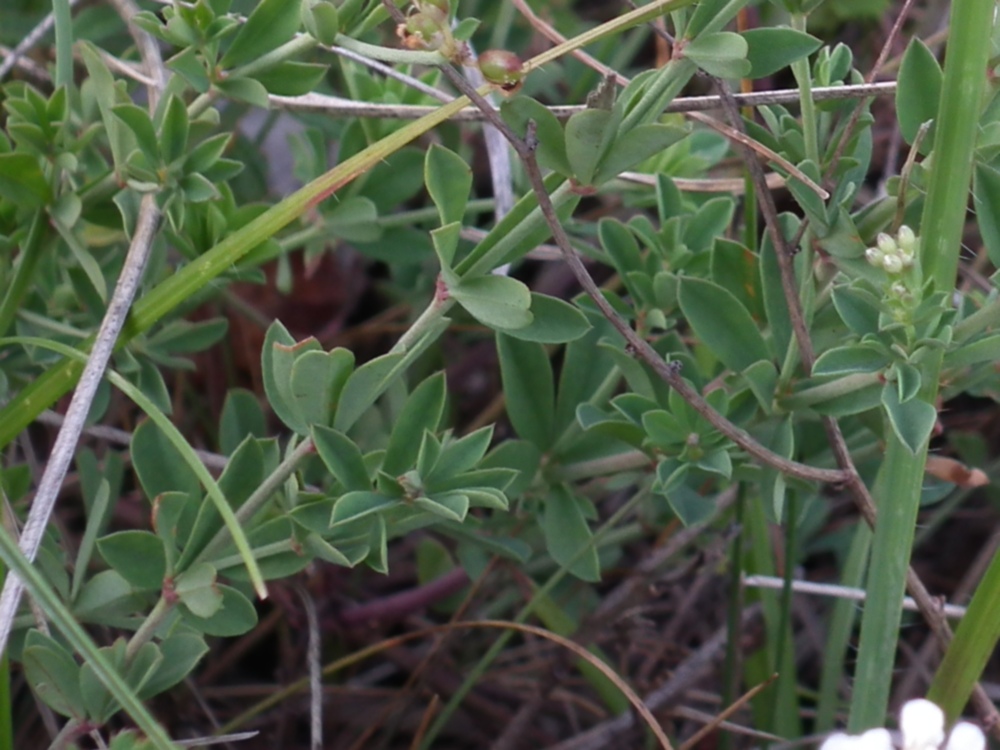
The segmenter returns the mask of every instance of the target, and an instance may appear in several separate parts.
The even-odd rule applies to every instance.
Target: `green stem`
[[[125,655],[125,665],[130,664],[143,645],[151,640],[158,629],[175,605],[165,597],[161,596],[143,622],[130,639],[127,645]]]
[[[808,58],[801,58],[791,65],[792,71],[799,89],[800,97],[801,119],[806,158],[821,168],[818,141],[818,125],[816,111],[812,93],[812,76]],[[791,14],[791,28],[806,33],[807,16],[803,14]]]
[[[862,617],[860,640],[848,728],[853,734],[884,725],[888,704],[910,552],[914,535],[927,450],[927,441],[915,455],[886,424],[887,451],[875,488],[878,516],[874,532],[873,547],[866,588],[867,594]]]

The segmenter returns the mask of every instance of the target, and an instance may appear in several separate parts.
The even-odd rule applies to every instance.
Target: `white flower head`
[[[917,699],[906,702],[901,710],[899,722],[903,740],[903,750],[936,750],[940,748],[945,738],[944,725],[945,717],[943,712],[936,704],[924,699]]]
[[[866,259],[872,266],[881,267],[883,262],[884,254],[878,247],[868,247],[865,252]]]

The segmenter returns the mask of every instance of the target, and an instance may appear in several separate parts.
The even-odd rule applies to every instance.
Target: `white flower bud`
[[[872,265],[876,267],[881,267],[883,262],[884,255],[881,250],[875,247],[868,247],[865,252],[866,260]]]
[[[912,251],[908,251],[901,248],[898,254],[904,268],[908,268],[912,266],[914,261],[914,255]]]
[[[909,291],[906,286],[906,285],[899,281],[892,283],[890,291],[893,296],[900,298],[902,298],[908,295]]]
[[[882,260],[882,266],[887,273],[893,274],[897,274],[901,272],[904,266],[903,261],[898,254],[885,254]]]
[[[924,699],[917,699],[906,702],[901,710],[899,723],[903,739],[903,745],[902,750],[938,750],[945,738],[944,729],[944,713],[936,704]]]
[[[895,240],[891,236],[883,232],[879,232],[876,242],[879,249],[886,255],[895,254],[898,248]]]
[[[901,225],[897,237],[897,243],[900,248],[912,255],[914,251],[916,242],[916,237],[912,229],[906,225]]]

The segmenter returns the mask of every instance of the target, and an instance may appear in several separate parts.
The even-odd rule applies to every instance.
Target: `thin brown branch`
[[[453,70],[448,77],[487,117],[508,140],[523,161],[527,175],[538,200],[540,209],[566,261],[578,282],[601,312],[626,341],[628,351],[643,361],[716,429],[756,459],[788,475],[812,481],[839,483],[847,479],[847,475],[839,470],[818,468],[792,461],[769,450],[710,406],[701,395],[683,379],[677,362],[668,362],[661,356],[620,317],[607,301],[573,248],[544,187],[543,179],[535,157],[536,143],[533,126],[523,139],[513,132],[490,105]]]

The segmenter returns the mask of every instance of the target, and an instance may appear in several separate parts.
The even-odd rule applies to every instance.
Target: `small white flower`
[[[985,750],[986,744],[986,739],[984,734],[981,729],[977,726],[968,722],[959,722],[953,728],[949,736],[944,750]]]
[[[935,704],[924,699],[917,699],[906,702],[901,710],[899,724],[903,739],[903,750],[937,750],[942,744],[945,738],[944,725],[945,718],[942,710]]]
[[[944,730],[945,715],[937,705],[925,699],[907,701],[901,709],[899,722],[901,741],[899,747],[903,750],[986,750],[986,740],[983,732],[976,726],[968,722],[958,722],[947,737]],[[876,728],[859,735],[848,735],[840,732],[832,734],[822,744],[819,750],[895,750],[896,746],[889,731],[882,728]]]

